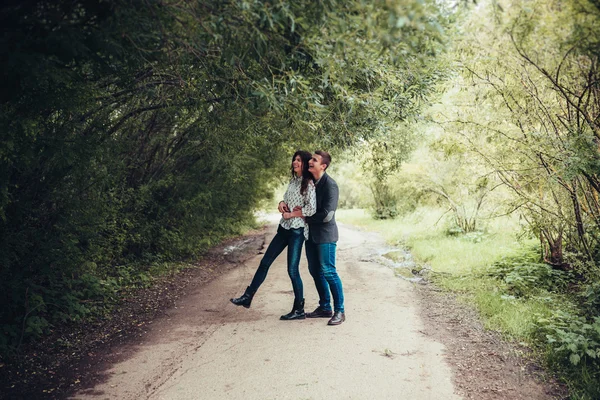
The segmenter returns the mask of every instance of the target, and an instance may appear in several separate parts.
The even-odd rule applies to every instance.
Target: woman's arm
[[[314,185],[311,181],[307,188],[307,191],[303,197],[304,201],[304,205],[300,211],[302,217],[309,217],[315,214],[317,209],[316,200],[316,190]]]
[[[303,196],[303,203],[304,203],[302,207],[298,206],[294,207],[292,211],[288,213],[287,218],[284,212],[284,219],[287,219],[295,217],[300,217],[302,218],[314,215],[316,211],[316,192],[314,184],[311,182],[308,186],[306,192]]]

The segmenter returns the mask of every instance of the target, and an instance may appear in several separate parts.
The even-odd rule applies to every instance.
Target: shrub
[[[542,290],[561,292],[566,289],[569,283],[573,280],[573,276],[569,273],[561,270],[557,270],[547,264],[529,261],[532,259],[509,258],[493,264],[488,271],[488,275],[504,282],[509,293],[518,297],[527,297],[538,293]]]
[[[591,282],[587,284],[582,285],[579,294],[579,300],[582,304],[582,308],[585,310],[588,315],[600,315],[600,282],[596,281],[597,282]]]
[[[536,331],[539,342],[546,346],[546,356],[549,362],[564,375],[569,378],[568,382],[582,399],[600,399],[600,317],[595,317],[590,320],[573,312],[565,311],[558,311],[550,318],[538,318],[536,322]]]

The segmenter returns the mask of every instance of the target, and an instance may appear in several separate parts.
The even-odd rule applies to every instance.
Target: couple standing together
[[[281,316],[280,320],[291,320],[309,318],[330,318],[327,325],[338,325],[345,321],[342,283],[337,273],[335,265],[338,230],[335,220],[335,213],[338,202],[339,192],[337,184],[325,171],[331,162],[331,156],[326,151],[317,151],[313,154],[299,150],[293,155],[291,169],[293,175],[283,199],[279,204],[278,209],[282,216],[275,236],[268,247],[250,285],[241,297],[230,299],[233,304],[249,308],[256,292],[265,279],[272,263],[287,246],[287,259],[288,271],[292,284],[295,297],[292,312]],[[299,271],[302,246],[305,241],[309,272],[313,278],[319,297],[319,305],[313,312],[305,313],[304,308],[303,286]],[[331,305],[331,296],[335,305],[332,311]]]

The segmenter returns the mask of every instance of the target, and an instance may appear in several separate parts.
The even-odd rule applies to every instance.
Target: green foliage
[[[600,251],[598,161],[599,115],[598,100],[600,3],[586,0],[577,2],[543,1],[492,1],[464,7],[456,25],[454,54],[460,69],[448,82],[448,90],[440,105],[432,108],[433,117],[445,131],[429,151],[437,151],[443,161],[457,160],[456,168],[438,168],[437,193],[455,210],[464,203],[465,194],[477,194],[478,181],[485,176],[491,189],[502,184],[500,194],[485,198],[492,212],[500,214],[518,214],[524,224],[523,236],[538,238],[540,250],[480,265],[481,274],[439,280],[450,289],[468,292],[486,319],[489,326],[526,341],[543,353],[572,389],[573,398],[600,399],[599,327],[599,289],[597,267]],[[462,172],[470,164],[475,165],[470,175]],[[454,230],[466,231],[457,222]]]
[[[592,281],[588,283],[583,285],[582,285],[579,296],[581,296],[579,300],[588,315],[600,315],[600,281]]]
[[[365,173],[361,168],[352,152],[342,152],[328,169],[329,173],[335,178],[340,190],[338,205],[338,209],[359,209],[368,208],[373,204],[372,194],[367,186]]]
[[[573,296],[571,292],[577,282],[573,273],[558,270],[547,264],[536,262],[540,255],[530,251],[517,256],[501,260],[493,264],[488,270],[488,275],[502,282],[503,293],[517,299],[537,298],[552,301],[561,293],[571,300],[556,308],[552,313],[539,314],[534,317],[532,336],[535,345],[544,348],[548,359],[561,370],[577,379],[579,365],[589,372],[600,371],[600,317],[596,316],[587,317],[581,314],[582,304],[577,305],[576,301],[581,300],[581,296]],[[582,288],[581,293],[583,297],[590,296],[593,302],[593,289],[594,285]],[[600,387],[595,387],[592,391],[599,391]]]
[[[378,219],[392,219],[398,216],[397,199],[385,182],[381,182],[375,181],[371,186],[374,199],[374,205],[372,211],[373,218]]]
[[[417,124],[411,124],[406,122],[398,125],[388,133],[382,134],[362,143],[352,150],[358,154],[356,158],[360,164],[365,178],[363,183],[369,186],[373,199],[371,207],[373,217],[377,219],[392,219],[404,212],[408,212],[414,209],[406,198],[405,188],[414,195],[414,188],[407,186],[402,188],[399,182],[406,182],[401,175],[401,167],[410,157],[415,148],[415,140],[418,136],[418,132],[422,127]],[[415,201],[412,206],[417,206]],[[414,110],[415,114],[420,110]]]
[[[539,258],[539,254],[535,254],[531,252],[525,255],[511,258],[507,258],[496,262],[489,267],[488,272],[489,276],[501,280],[504,284],[508,293],[515,296],[522,297],[537,295],[540,291],[553,291],[559,293],[565,290],[570,282],[574,281],[574,277],[570,273],[555,269],[548,264],[536,262]]]
[[[542,243],[545,260],[566,270],[573,261],[565,253],[577,253],[575,257],[597,262],[599,207],[595,200],[598,196],[597,167],[600,156],[596,143],[600,133],[597,123],[598,75],[600,10],[597,2],[521,1],[513,2],[493,1],[468,11],[459,26],[456,38],[456,57],[461,66],[460,73],[452,83],[453,106],[446,108],[439,120],[465,150],[468,157],[478,158],[513,194],[505,203],[506,212],[519,211]]]
[[[397,1],[294,2],[250,1],[193,1],[169,2],[77,0],[73,1],[30,0],[2,3],[0,21],[6,33],[0,40],[0,68],[5,84],[0,95],[0,253],[0,351],[5,354],[28,338],[34,338],[56,323],[99,315],[116,302],[122,286],[150,284],[149,266],[200,254],[211,245],[252,223],[255,206],[268,197],[274,181],[288,172],[289,157],[297,147],[321,147],[332,150],[388,134],[392,125],[413,116],[441,72],[434,62],[442,47],[444,16],[433,2]]]
[[[589,322],[584,318],[564,312],[553,315],[552,321],[545,319],[538,319],[537,324],[541,333],[545,333],[547,343],[553,348],[553,357],[564,360],[568,360],[574,367],[582,363],[593,363],[598,364],[598,359],[600,359],[600,317],[596,317],[593,321]]]
[[[590,320],[579,315],[570,310],[560,310],[547,317],[538,317],[535,322],[536,334],[538,339],[538,343],[545,347],[548,362],[567,378],[567,382],[572,390],[574,395],[584,399],[596,399],[600,393],[600,385],[598,385],[598,377],[600,377],[600,317],[596,317]]]
[[[493,264],[487,271],[487,275],[502,282],[499,286],[503,298],[519,302],[535,301],[542,300],[551,305],[551,312],[530,313],[532,326],[528,338],[534,346],[542,350],[549,363],[565,377],[575,393],[585,398],[596,398],[600,390],[597,378],[600,374],[600,318],[597,313],[597,283],[585,284],[578,282],[574,273],[556,269],[549,265],[537,262],[540,254],[530,251],[517,256],[501,260]]]
[[[451,274],[461,275],[477,271],[483,266],[489,265],[505,256],[513,255],[524,244],[531,245],[531,241],[526,239],[522,241],[517,240],[515,232],[518,227],[517,220],[510,218],[500,218],[488,222],[489,226],[486,234],[447,236],[446,231],[447,227],[439,223],[445,214],[445,210],[438,207],[421,207],[412,212],[400,215],[395,220],[374,220],[370,212],[363,210],[343,210],[337,213],[337,218],[341,221],[363,227],[380,232],[389,243],[408,247],[415,258],[421,262],[426,263],[435,271],[444,275]]]
[[[570,387],[574,398],[600,399],[599,329],[600,293],[597,270],[599,257],[598,152],[598,31],[600,16],[597,2],[534,2],[482,2],[467,13],[466,23],[457,25],[457,56],[461,69],[449,80],[447,96],[430,111],[444,132],[429,132],[429,139],[387,184],[391,192],[397,193],[400,187],[414,188],[418,211],[392,221],[370,221],[363,224],[381,231],[393,243],[407,244],[417,260],[432,265],[436,282],[443,287],[462,293],[478,307],[488,327],[502,332],[539,350]],[[540,247],[500,259],[520,247],[515,230],[507,236],[481,230],[481,225],[490,216],[507,214],[519,220],[520,240],[539,239]],[[452,216],[445,221],[440,210],[431,211],[431,206],[446,206]]]

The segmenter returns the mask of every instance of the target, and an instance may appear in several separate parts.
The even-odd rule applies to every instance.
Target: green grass
[[[535,345],[537,331],[535,323],[539,318],[550,318],[558,311],[572,306],[567,300],[558,295],[544,291],[528,298],[516,298],[506,295],[505,285],[500,281],[479,273],[459,275],[442,275],[433,277],[436,284],[443,289],[459,294],[461,300],[474,305],[481,316],[484,326],[488,329],[500,332],[506,337],[525,344]]]
[[[457,274],[472,273],[492,263],[502,257],[512,255],[524,245],[528,245],[532,241],[519,241],[516,236],[517,225],[514,220],[507,218],[488,223],[487,233],[463,237],[447,236],[444,223],[443,210],[436,208],[420,208],[409,215],[392,220],[373,220],[368,212],[364,210],[341,210],[337,212],[336,217],[338,221],[362,227],[368,230],[380,232],[391,245],[400,245],[408,247],[416,259],[431,266],[434,271],[442,273]]]
[[[373,220],[368,212],[361,210],[339,210],[336,216],[338,221],[361,227],[368,230],[380,232],[390,244],[408,247],[417,262],[429,265],[434,272],[431,278],[439,287],[461,295],[462,300],[475,305],[481,316],[486,328],[498,331],[504,335],[521,342],[532,342],[534,338],[534,321],[541,316],[551,316],[563,303],[550,293],[530,298],[520,298],[516,299],[506,295],[501,282],[485,275],[490,265],[504,257],[509,257],[519,253],[525,247],[531,246],[536,240],[518,240],[517,236],[519,225],[514,219],[506,218],[488,221],[483,234],[460,236],[448,236],[442,210],[435,208],[421,208],[409,215],[392,220]]]

